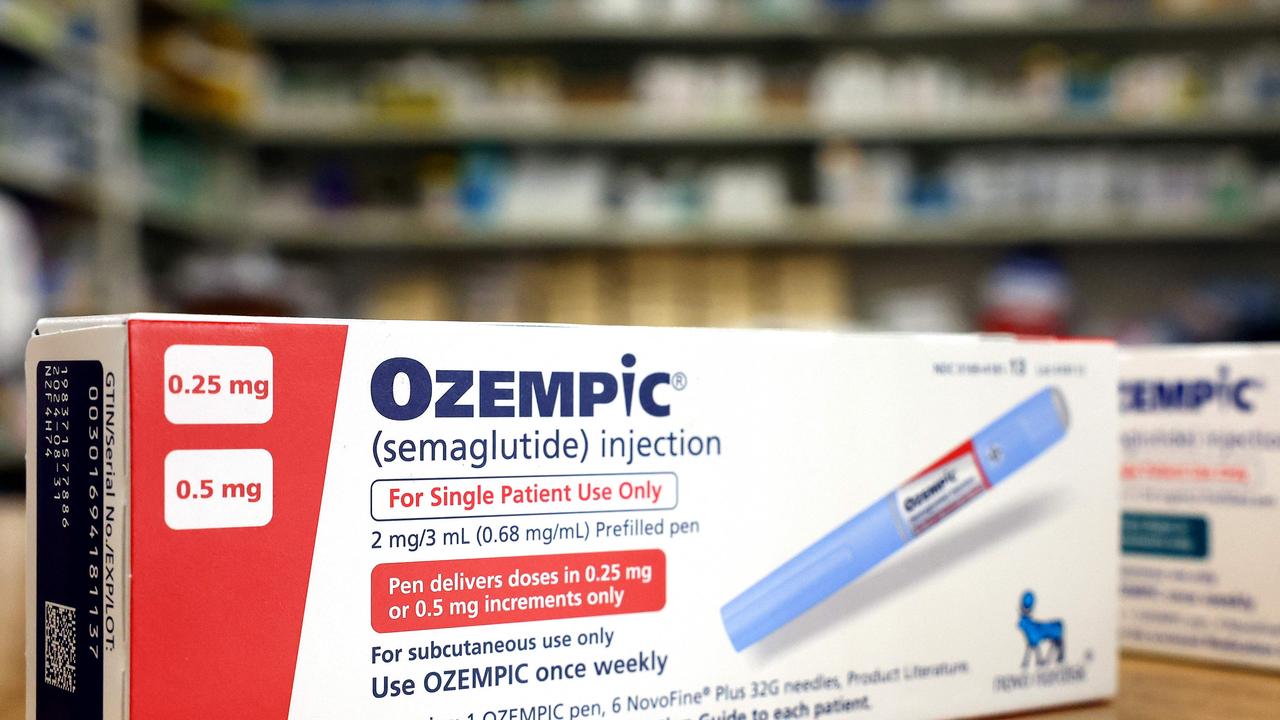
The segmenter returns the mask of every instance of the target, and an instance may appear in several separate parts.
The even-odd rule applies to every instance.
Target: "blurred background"
[[[1280,339],[1280,0],[0,0],[0,487],[12,525],[21,486],[21,354],[36,316],[144,310],[392,318],[1088,334],[1145,342]],[[0,627],[0,653],[12,658],[22,625]],[[2,539],[6,568],[21,559],[20,530]],[[12,675],[0,671],[0,695],[17,692]],[[16,593],[13,573],[0,577],[0,591]]]

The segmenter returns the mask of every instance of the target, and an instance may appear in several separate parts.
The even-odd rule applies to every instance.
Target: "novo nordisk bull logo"
[[[429,370],[420,360],[404,357],[389,358],[380,363],[371,375],[370,394],[375,410],[389,420],[413,420],[431,411],[434,417],[593,417],[598,407],[621,401],[626,415],[631,416],[634,408],[656,418],[670,415],[670,405],[659,400],[659,389],[666,386],[682,391],[688,381],[683,373],[656,372],[644,374],[631,371],[637,364],[636,356],[627,352],[621,358],[622,372],[551,371],[531,370]]]
[[[1021,604],[1021,615],[1017,626],[1025,638],[1026,647],[1021,664],[1023,668],[1027,667],[1032,656],[1034,656],[1037,667],[1052,663],[1062,663],[1065,657],[1064,624],[1062,620],[1039,621],[1034,619],[1035,593],[1029,590],[1023,593]],[[1041,646],[1046,646],[1047,654],[1041,655]]]
[[[1014,693],[1040,688],[1087,682],[1090,667],[1094,657],[1092,648],[1086,647],[1078,662],[1068,662],[1065,637],[1066,623],[1062,618],[1043,619],[1036,616],[1036,594],[1030,590],[1025,590],[1020,597],[1017,630],[1022,639],[1023,651],[1020,669],[1016,672],[996,674],[992,680],[992,689],[998,693]]]
[[[1255,406],[1254,395],[1263,385],[1262,379],[1254,377],[1233,378],[1229,366],[1222,365],[1216,378],[1209,377],[1178,379],[1147,379],[1122,381],[1120,385],[1121,412],[1149,412],[1167,410],[1197,411],[1211,403],[1220,408],[1252,412]]]

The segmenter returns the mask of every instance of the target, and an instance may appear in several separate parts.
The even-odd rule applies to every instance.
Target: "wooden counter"
[[[1041,718],[1054,720],[1280,720],[1280,675],[1171,661],[1145,656],[1126,656],[1121,660],[1119,696],[1112,703],[1016,716],[1020,718]]]
[[[1202,666],[1143,657],[1126,657],[1121,661],[1120,696],[1111,703],[1015,716],[1006,720],[1194,720],[1280,720],[1280,675]],[[21,705],[0,708],[0,720],[22,720]]]

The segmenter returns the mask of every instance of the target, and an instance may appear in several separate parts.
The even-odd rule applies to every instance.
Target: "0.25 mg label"
[[[264,424],[273,416],[273,357],[269,348],[258,346],[172,345],[166,351],[164,357],[164,380],[165,414],[168,421],[174,424]]]

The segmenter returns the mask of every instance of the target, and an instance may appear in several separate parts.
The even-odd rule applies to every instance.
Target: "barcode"
[[[46,601],[44,607],[44,660],[43,677],[46,684],[74,693],[76,689],[76,608]]]

